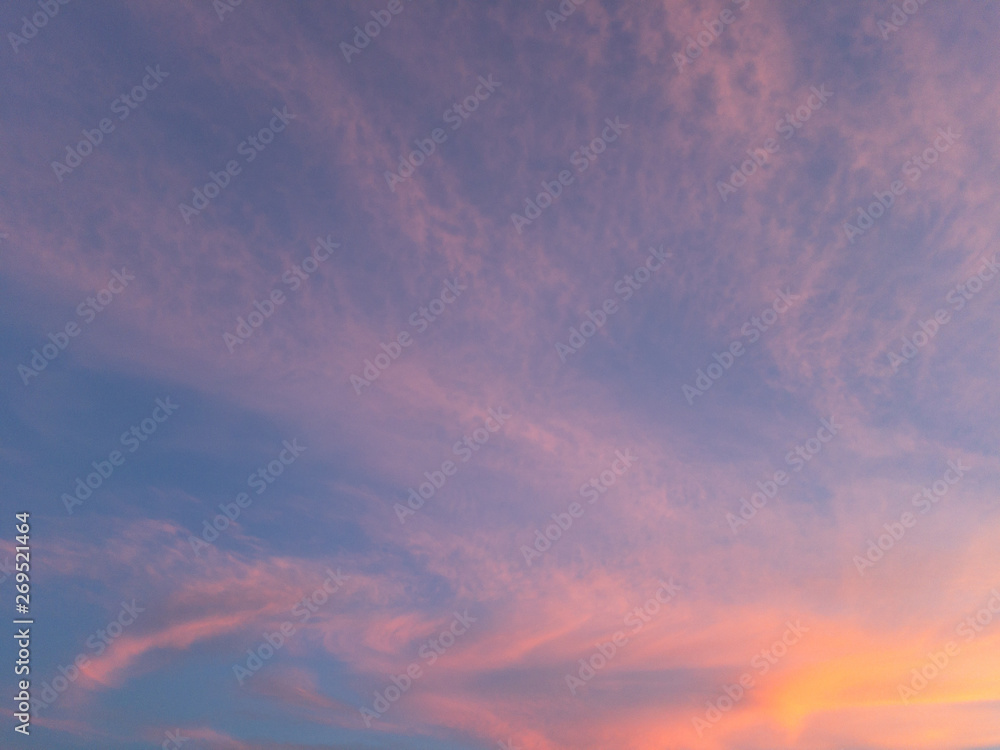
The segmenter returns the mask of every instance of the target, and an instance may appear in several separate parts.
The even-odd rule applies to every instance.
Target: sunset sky
[[[150,1],[10,0],[0,11],[4,50],[0,86],[0,324],[3,383],[0,545],[3,615],[14,620],[16,513],[31,513],[31,736],[16,733],[15,624],[2,650],[2,747],[54,750],[984,750],[1000,748],[1000,193],[1000,5],[962,0],[816,0]]]

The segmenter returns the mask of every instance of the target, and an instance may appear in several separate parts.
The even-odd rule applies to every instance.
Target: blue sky
[[[997,357],[997,8],[976,3],[648,2],[263,2],[16,3],[0,11],[5,48],[0,239],[0,347],[4,376],[0,561],[14,560],[14,513],[31,512],[32,736],[20,737],[8,702],[3,746],[140,749],[177,745],[193,750],[585,748],[986,748],[999,743],[997,673]],[[55,697],[43,690],[81,654],[87,662]],[[636,607],[644,624],[615,646]],[[677,597],[656,603],[663,580],[679,586]]]

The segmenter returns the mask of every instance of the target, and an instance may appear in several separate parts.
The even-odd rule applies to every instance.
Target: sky
[[[315,1],[197,0],[98,3],[12,0],[1,9],[0,133],[0,425],[0,588],[8,625],[1,676],[4,748],[246,750],[983,750],[1000,747],[1000,398],[997,388],[1000,282],[998,5],[978,2],[729,0]],[[30,547],[29,566],[16,572],[17,545]]]

